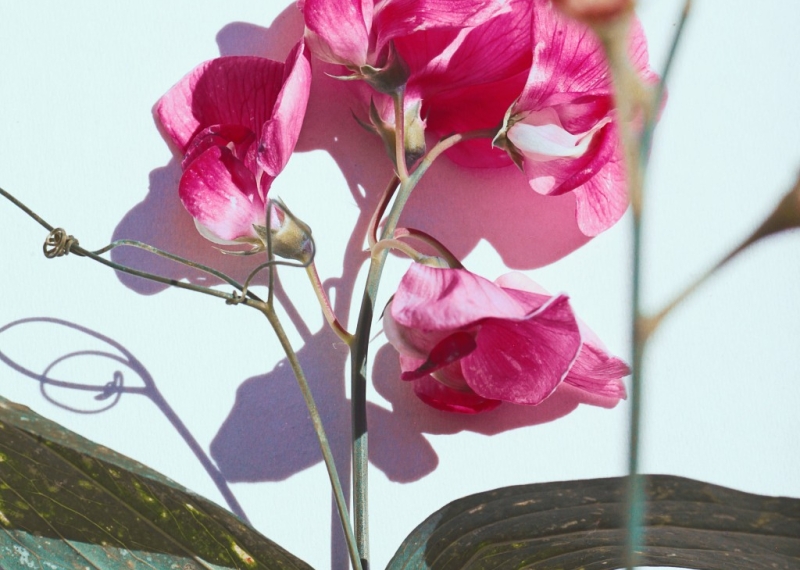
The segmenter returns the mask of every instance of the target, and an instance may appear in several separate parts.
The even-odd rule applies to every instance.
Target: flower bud
[[[315,247],[310,227],[293,215],[286,205],[280,199],[270,199],[268,210],[270,235],[267,239],[267,228],[262,226],[253,226],[263,242],[270,247],[273,254],[288,259],[292,259],[307,264],[314,258]]]
[[[425,133],[425,121],[420,117],[421,101],[418,101],[405,110],[404,117],[404,155],[407,168],[412,165],[424,155],[426,150]],[[396,129],[394,124],[384,121],[373,100],[370,104],[370,118],[371,126],[366,127],[376,133],[382,138],[388,155],[394,162],[396,155],[395,151],[396,139]]]

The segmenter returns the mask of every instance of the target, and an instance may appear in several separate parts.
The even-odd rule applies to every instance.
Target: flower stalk
[[[277,315],[271,303],[261,303],[258,307],[267,318],[275,333],[282,347],[292,369],[312,420],[313,427],[317,436],[325,465],[333,492],[341,524],[344,531],[353,570],[364,570],[360,557],[343,492],[331,449],[314,399],[298,358],[288,339]]]
[[[307,275],[317,297],[324,316],[329,326],[342,341],[349,346],[352,345],[354,337],[338,320],[318,274],[315,263],[313,261],[305,267]]]
[[[368,434],[366,411],[366,398],[368,345],[379,285],[383,269],[389,249],[372,247],[371,259],[361,305],[354,340],[351,346],[351,412],[354,516],[356,537],[363,567],[368,569],[369,551],[368,496]],[[435,145],[419,163],[416,169],[404,180],[398,175],[388,186],[383,197],[391,196],[396,178],[401,180],[397,195],[387,216],[378,242],[393,237],[401,214],[413,190],[427,170],[442,153],[462,141],[473,138],[493,138],[496,132],[493,128],[464,134],[458,134],[445,138]],[[397,148],[404,148],[404,141],[401,137],[403,131],[398,131]],[[380,215],[375,215],[370,228],[377,228]],[[385,208],[388,201],[382,199],[379,208]],[[395,104],[399,106],[403,102],[396,100]]]
[[[613,21],[599,23],[593,27],[600,37],[608,58],[615,90],[616,107],[621,116],[620,125],[621,138],[625,159],[632,215],[631,342],[632,359],[630,400],[631,404],[629,428],[627,510],[627,540],[624,561],[629,570],[638,565],[638,556],[643,543],[644,502],[642,480],[639,475],[641,418],[643,379],[643,358],[649,331],[641,310],[641,271],[643,260],[642,237],[642,214],[644,206],[644,183],[652,146],[656,118],[662,102],[666,83],[690,8],[690,0],[686,0],[657,89],[652,95],[633,70],[628,57],[625,40],[632,15],[628,11]],[[637,113],[643,113],[645,125],[640,137],[634,133],[632,122]]]

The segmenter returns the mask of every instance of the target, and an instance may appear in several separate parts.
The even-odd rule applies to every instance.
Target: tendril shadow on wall
[[[43,396],[54,405],[75,413],[88,414],[106,412],[118,403],[124,394],[145,396],[157,406],[195,455],[222,494],[232,511],[245,521],[247,517],[228,486],[227,482],[191,433],[159,391],[152,377],[143,364],[118,342],[97,332],[77,324],[54,318],[41,317],[17,320],[0,327],[0,360],[17,372],[38,382]],[[49,348],[51,353],[63,352],[62,340],[66,329],[77,332],[83,338],[77,344],[103,344],[107,349],[75,350],[52,357],[52,361],[40,373],[26,367],[20,361],[10,357],[2,348],[3,333],[7,337],[15,332],[27,334],[19,329],[39,324],[48,325],[46,333],[35,338],[47,338],[48,346],[42,346],[37,356]],[[126,386],[126,374],[119,369],[113,371],[111,380],[101,383],[72,382],[52,376],[61,365],[73,358],[88,358],[110,360],[114,368],[123,367],[134,374],[142,386]],[[73,396],[75,392],[83,394],[96,393],[88,403],[100,402],[96,408],[80,408],[74,403],[67,403],[62,399]]]

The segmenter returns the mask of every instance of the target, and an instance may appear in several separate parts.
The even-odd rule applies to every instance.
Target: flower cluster
[[[422,2],[386,1],[378,3],[349,0],[306,0],[303,7],[307,25],[307,38],[314,54],[324,61],[343,64],[355,75],[397,76],[398,60],[403,64],[405,112],[423,117],[426,130],[440,136],[491,129],[495,130],[494,149],[489,139],[466,141],[448,152],[453,161],[469,166],[501,167],[515,162],[524,172],[532,189],[546,195],[575,194],[577,223],[585,235],[594,236],[611,227],[627,208],[627,192],[615,117],[609,69],[601,44],[588,26],[562,15],[548,0],[509,0],[501,3],[482,0],[426,0]],[[644,78],[651,79],[643,33],[634,20],[630,36],[631,61]],[[395,122],[389,96],[369,91],[385,122]]]
[[[577,227],[587,236],[596,236],[617,222],[627,207],[627,190],[609,67],[602,45],[588,25],[596,18],[630,13],[631,2],[608,3],[602,14],[584,10],[584,3],[531,0],[299,0],[305,23],[305,37],[282,63],[255,57],[223,57],[202,64],[171,89],[156,106],[157,119],[182,158],[181,199],[203,235],[219,244],[249,244],[254,252],[265,249],[266,228],[282,219],[266,220],[269,187],[291,156],[301,128],[311,85],[309,52],[329,67],[328,74],[353,81],[369,110],[365,121],[381,138],[396,159],[397,120],[402,120],[406,168],[411,168],[426,152],[426,139],[463,133],[464,140],[446,151],[450,159],[464,166],[494,168],[516,165],[522,172],[519,181],[541,195],[574,195]],[[623,362],[607,354],[598,339],[575,317],[565,296],[550,296],[524,277],[512,273],[492,283],[462,269],[434,268],[415,263],[405,276],[386,313],[386,336],[400,353],[403,380],[413,381],[415,393],[426,403],[443,410],[471,413],[492,409],[502,402],[537,405],[565,383],[605,399],[611,406],[626,395],[621,379],[629,371]],[[643,33],[632,17],[628,40],[631,65],[644,81],[652,81]]]

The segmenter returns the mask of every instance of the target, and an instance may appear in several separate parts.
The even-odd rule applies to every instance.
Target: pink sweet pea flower
[[[380,123],[393,129],[395,117],[391,98],[383,94],[405,83],[405,110],[407,119],[440,136],[472,130],[499,127],[505,112],[522,89],[530,66],[530,0],[349,0],[306,0],[300,4],[306,23],[306,39],[313,54],[321,60],[346,66],[354,78],[363,77],[373,89],[363,88],[363,99],[368,106],[373,100],[380,116]],[[504,166],[511,163],[507,155],[484,140],[480,143],[468,141],[449,151],[450,158],[461,157],[461,162],[473,166]],[[331,71],[332,75],[342,75],[341,71]],[[480,152],[468,152],[477,147]]]
[[[182,203],[195,220],[198,230],[211,241],[222,244],[250,244],[254,251],[264,250],[267,194],[272,182],[285,166],[296,145],[309,97],[311,73],[308,55],[301,41],[289,55],[285,64],[264,58],[244,56],[223,57],[205,62],[194,69],[160,99],[155,108],[156,117],[169,139],[183,157],[179,193]]]
[[[627,195],[608,65],[602,48],[590,28],[559,13],[549,0],[506,0],[503,9],[487,13],[482,21],[449,19],[450,27],[441,25],[439,11],[433,16],[415,4],[418,25],[410,26],[409,12],[395,23],[377,14],[400,2],[375,4],[371,1],[339,0],[330,4],[325,0],[306,0],[304,10],[309,41],[313,39],[314,53],[323,60],[355,66],[377,63],[375,48],[386,52],[389,39],[406,68],[405,108],[407,115],[418,115],[425,130],[438,136],[503,127],[493,147],[488,138],[464,141],[446,152],[449,158],[462,165],[472,167],[503,167],[515,162],[524,169],[532,189],[547,196],[574,192],[578,227],[585,235],[595,236],[616,223],[627,207]],[[630,53],[635,67],[648,81],[656,77],[648,70],[648,56],[644,36],[636,18],[631,18]],[[381,122],[392,126],[395,120],[391,98],[365,88],[364,102],[374,101]],[[408,11],[413,2],[402,4]]]
[[[579,228],[585,235],[594,236],[611,227],[622,215],[627,207],[627,190],[621,145],[618,134],[609,67],[602,46],[595,35],[588,27],[561,14],[547,1],[535,0],[532,33],[534,44],[531,70],[520,96],[508,111],[503,128],[496,140],[524,170],[532,188],[543,195],[560,195],[571,191],[576,199],[576,215]],[[644,36],[638,22],[633,19],[629,37],[631,62],[647,81],[655,78],[648,68],[648,56]]]
[[[624,362],[607,354],[598,339],[575,317],[565,295],[551,296],[521,274],[509,274],[493,283],[466,270],[434,268],[414,263],[403,278],[397,291],[385,312],[385,332],[390,342],[399,352],[403,380],[414,381],[415,394],[426,403],[440,410],[464,413],[477,413],[495,408],[502,402],[537,405],[547,398],[564,382],[599,397],[607,405],[613,405],[626,395],[621,378],[629,373]]]

